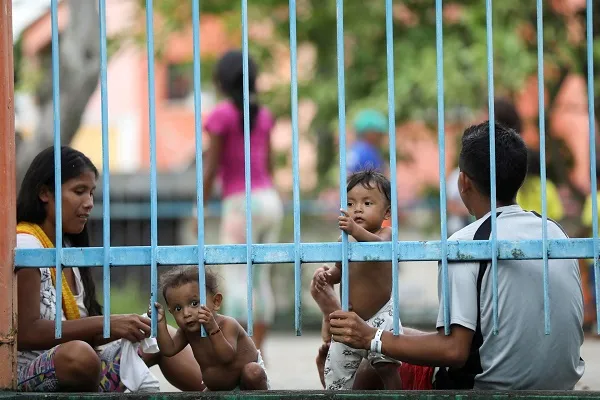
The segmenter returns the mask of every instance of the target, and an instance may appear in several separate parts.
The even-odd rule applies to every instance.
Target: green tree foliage
[[[437,101],[435,8],[433,0],[394,1],[394,57],[395,109],[397,122],[418,118],[435,125]],[[485,1],[463,0],[455,3],[445,2],[443,38],[446,117],[450,120],[468,120],[473,111],[487,108],[488,81],[487,76],[486,14]],[[362,1],[349,0],[344,5],[345,56],[346,60],[345,84],[347,114],[350,118],[360,108],[369,107],[387,111],[385,4],[384,0]],[[310,43],[316,48],[317,62],[312,79],[300,82],[299,96],[314,100],[319,108],[314,124],[315,130],[336,131],[338,115],[336,33],[336,5],[334,0],[298,0],[297,32],[299,44]],[[495,1],[493,5],[494,86],[496,94],[511,96],[522,88],[526,78],[537,73],[536,6],[535,1]],[[585,39],[585,9],[571,15],[559,13],[544,1],[544,42],[545,82],[549,97],[546,109],[551,109],[560,86],[568,73],[586,73],[585,40],[577,40],[577,36]],[[275,40],[289,44],[288,0],[261,0],[249,2],[249,17],[252,22],[273,23]],[[191,22],[191,2],[176,0],[155,1],[155,12],[161,14],[168,21],[163,28],[167,30],[179,30]],[[233,31],[240,32],[241,0],[202,0],[201,12],[221,15]],[[286,82],[263,96],[278,116],[290,113],[290,90]],[[270,41],[266,44],[250,42],[250,52],[265,70],[277,60]],[[595,35],[600,34],[600,11],[595,7]],[[595,49],[596,64],[600,59],[600,41],[596,40]],[[562,145],[558,142],[557,149],[549,151],[550,156],[557,157]],[[554,174],[557,180],[566,180],[566,174]],[[596,93],[600,92],[600,79],[596,79]]]

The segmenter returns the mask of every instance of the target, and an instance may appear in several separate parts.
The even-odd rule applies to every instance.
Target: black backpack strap
[[[480,262],[477,283],[477,318],[476,329],[474,334],[468,359],[464,366],[460,368],[440,368],[436,375],[435,384],[435,389],[473,389],[475,376],[483,372],[481,365],[479,350],[483,343],[483,337],[481,329],[481,290],[483,278],[490,262],[486,260]],[[489,240],[491,233],[491,215],[481,224],[473,236],[473,240]],[[500,216],[501,212],[497,212],[497,216]]]

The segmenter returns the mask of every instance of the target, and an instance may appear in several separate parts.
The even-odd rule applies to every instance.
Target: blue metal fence
[[[300,279],[301,264],[313,262],[342,262],[342,307],[348,309],[348,262],[365,260],[394,261],[440,261],[442,270],[442,288],[446,333],[449,329],[450,312],[448,305],[448,260],[492,260],[493,313],[494,331],[498,330],[498,300],[497,263],[499,259],[543,259],[545,332],[550,333],[550,319],[548,278],[548,258],[593,258],[596,277],[600,271],[596,196],[592,196],[593,208],[593,238],[549,240],[546,227],[547,211],[545,188],[545,154],[542,0],[537,0],[538,58],[541,162],[543,231],[541,240],[497,241],[496,213],[492,212],[492,232],[490,240],[462,242],[447,241],[445,182],[444,98],[442,0],[435,0],[438,107],[438,127],[440,184],[441,240],[423,242],[398,240],[397,194],[392,190],[392,241],[381,243],[349,243],[345,232],[340,243],[301,243],[298,134],[298,84],[296,28],[296,0],[289,0],[291,68],[291,94],[293,138],[293,195],[294,243],[252,244],[251,218],[246,218],[246,245],[205,245],[204,212],[202,168],[200,49],[200,0],[192,0],[194,79],[194,107],[196,119],[196,172],[198,223],[198,243],[193,246],[159,246],[157,232],[156,123],[154,83],[153,0],[146,0],[146,26],[147,38],[151,177],[150,194],[151,245],[147,246],[111,247],[110,225],[107,85],[106,12],[105,0],[99,0],[100,16],[103,172],[103,248],[62,248],[60,133],[59,54],[57,0],[51,0],[55,164],[56,182],[56,249],[16,249],[15,267],[35,267],[55,266],[60,277],[62,267],[103,267],[105,316],[103,336],[108,337],[110,332],[110,268],[133,265],[149,265],[151,269],[151,299],[157,301],[158,265],[199,265],[201,301],[205,302],[204,265],[225,264],[247,264],[248,330],[252,335],[252,270],[255,263],[293,263],[295,282],[295,332],[301,335]],[[340,205],[346,207],[345,173],[346,125],[345,117],[343,0],[337,0],[337,51],[340,151]],[[391,183],[396,188],[396,146],[394,104],[394,72],[392,0],[385,0],[386,20],[388,107]],[[248,60],[248,0],[241,0],[244,83],[244,136],[246,199],[246,215],[251,216]],[[592,193],[597,191],[593,86],[592,0],[587,0],[587,42],[589,109],[590,170]],[[486,0],[488,68],[488,89],[490,121],[494,120],[492,0]],[[491,196],[492,210],[496,208],[494,123],[490,123]],[[398,333],[399,298],[398,269],[393,268],[394,332]],[[61,337],[62,301],[62,280],[57,278],[56,336]],[[152,335],[156,335],[157,317],[155,309],[152,313]],[[600,318],[600,308],[597,301],[597,313]],[[596,279],[596,294],[600,288]]]

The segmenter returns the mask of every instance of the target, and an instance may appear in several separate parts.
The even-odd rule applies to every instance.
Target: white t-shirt
[[[56,311],[56,293],[55,286],[53,285],[49,268],[39,268],[40,274],[40,319],[54,320]],[[84,304],[84,288],[78,268],[74,267],[72,269],[74,274],[77,291],[74,295],[79,311],[81,317],[88,317],[88,312]],[[39,249],[44,248],[41,242],[33,235],[22,233],[17,234],[17,248]],[[20,351],[18,354],[18,361],[19,367],[25,366],[28,362],[38,357],[44,351]],[[63,311],[62,320],[65,321],[66,317]]]
[[[573,259],[550,259],[549,263],[550,319],[552,330],[550,335],[544,334],[543,281],[543,260],[498,260],[498,335],[493,335],[493,309],[491,267],[490,262],[482,278],[480,306],[482,343],[479,352],[482,373],[475,376],[474,389],[505,390],[571,390],[584,373],[585,363],[580,357],[580,348],[583,342],[582,322],[583,318],[583,300],[578,263]],[[450,321],[476,332],[477,318],[477,284],[480,262],[459,262],[448,264]],[[539,240],[542,236],[542,219],[534,213],[525,211],[518,205],[498,207],[497,230],[498,240]],[[490,213],[451,236],[449,240],[473,240],[476,231],[488,217]],[[566,235],[558,224],[548,220],[548,239],[567,239]],[[444,327],[441,267],[438,279],[438,291],[440,305],[437,323],[437,328]]]

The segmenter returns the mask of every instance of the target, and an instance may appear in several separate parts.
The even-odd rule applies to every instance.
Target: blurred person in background
[[[222,183],[222,215],[219,240],[223,244],[246,244],[246,224],[244,135],[243,60],[241,51],[233,50],[224,54],[216,65],[214,72],[214,84],[224,98],[205,119],[203,128],[210,138],[204,170],[204,204],[211,196],[214,182],[218,173]],[[273,185],[271,160],[272,156],[270,140],[275,120],[268,108],[260,104],[257,97],[256,84],[258,69],[251,57],[248,61],[250,142],[252,239],[253,243],[273,243],[278,242],[283,218],[283,205],[279,195]],[[270,265],[255,265],[253,277],[253,306],[254,330],[252,338],[259,350],[263,350],[263,342],[275,315],[274,296],[271,283]],[[225,296],[223,314],[231,316],[244,325],[247,321],[247,285],[246,264],[226,265],[222,272]]]
[[[350,175],[368,169],[372,169],[388,175],[386,162],[383,158],[381,148],[388,133],[388,122],[386,117],[378,111],[370,109],[365,109],[360,112],[355,119],[353,125],[356,139],[349,149],[346,157],[347,169],[347,174]]]
[[[517,203],[525,210],[534,211],[541,215],[542,211],[542,200],[539,151],[528,147],[528,172],[524,183],[517,195]],[[495,120],[499,123],[514,130],[520,135],[522,135],[523,124],[521,118],[515,105],[511,100],[503,97],[497,97],[494,102]],[[546,178],[546,194],[548,218],[559,221],[563,218],[564,212],[562,202],[555,184],[550,180]]]
[[[382,152],[382,148],[385,144],[385,140],[388,134],[388,121],[385,115],[374,109],[363,109],[358,114],[354,120],[353,127],[356,139],[352,144],[349,149],[346,157],[347,171],[348,176],[364,170],[375,170],[382,173],[389,178],[390,174],[387,162],[383,157]],[[388,219],[383,222],[383,227],[391,227],[391,219]]]

